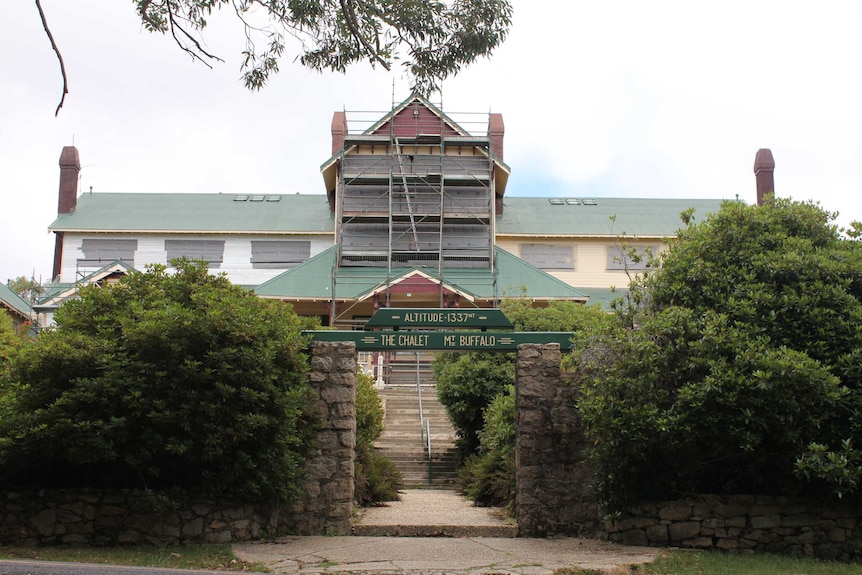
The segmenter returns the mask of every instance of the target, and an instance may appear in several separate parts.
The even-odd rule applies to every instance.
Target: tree
[[[862,477],[856,446],[862,439],[858,416],[862,411],[862,244],[842,238],[832,221],[835,217],[813,204],[774,199],[759,207],[730,201],[700,224],[687,226],[663,255],[659,269],[632,283],[632,290],[641,294],[639,306],[622,310],[619,324],[597,335],[589,346],[576,349],[574,357],[583,390],[579,406],[595,448],[600,494],[611,509],[639,500],[668,497],[681,492],[734,493],[744,492],[784,495],[849,494]]]
[[[10,373],[0,388],[3,417],[0,421],[0,483],[5,486],[90,487],[167,489],[177,487],[202,495],[254,502],[285,502],[300,492],[303,463],[315,436],[316,402],[306,380],[305,341],[300,334],[306,323],[286,304],[261,299],[221,277],[208,274],[206,263],[174,260],[175,273],[168,274],[164,266],[153,266],[145,273],[131,273],[113,287],[87,287],[80,291],[80,298],[66,303],[55,314],[57,325],[12,357]]]
[[[32,302],[36,296],[44,292],[44,288],[34,279],[29,279],[24,276],[19,276],[14,279],[7,280],[7,286],[28,302]]]
[[[350,65],[363,61],[389,69],[399,60],[411,78],[413,90],[425,95],[439,88],[439,82],[481,57],[488,57],[505,39],[511,24],[512,8],[509,0],[454,0],[448,1],[396,0],[133,0],[143,25],[148,31],[169,34],[182,49],[206,65],[221,59],[206,50],[200,36],[213,12],[233,11],[245,31],[246,43],[243,51],[242,78],[249,89],[260,89],[278,68],[287,48],[286,37],[294,37],[302,46],[297,59],[312,70],[344,72]],[[46,32],[59,59],[64,80],[64,97],[67,92],[65,71],[60,53],[52,37],[39,0],[35,0]]]

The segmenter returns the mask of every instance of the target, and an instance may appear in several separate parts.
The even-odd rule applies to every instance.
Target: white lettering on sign
[[[398,337],[398,345],[401,346],[411,346],[410,347],[427,346],[429,337],[428,335],[414,334],[400,334]]]
[[[459,335],[459,347],[494,347],[496,344],[496,337],[488,335]]]
[[[409,324],[428,324],[443,323],[450,324],[467,323],[476,318],[476,313],[470,312],[408,312],[404,314],[404,323]]]

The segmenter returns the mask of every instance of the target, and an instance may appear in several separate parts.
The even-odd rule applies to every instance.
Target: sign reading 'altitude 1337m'
[[[439,309],[383,308],[376,311],[366,324],[368,328],[391,327],[399,328],[440,327],[483,329],[491,328],[504,329],[512,329],[513,325],[500,309],[461,309],[445,308]]]

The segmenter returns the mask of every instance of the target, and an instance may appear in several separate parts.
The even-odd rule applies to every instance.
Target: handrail
[[[430,426],[430,421],[426,420],[425,421],[427,428],[427,435],[426,433],[427,441],[428,469],[428,483],[430,487],[432,484],[432,444]]]
[[[416,362],[415,377],[419,406],[420,432],[423,448],[426,450],[428,463],[428,484],[431,485],[432,481],[432,444],[430,426],[430,420],[424,419],[424,412],[422,400],[422,394],[420,380],[419,357],[419,353],[416,351]]]

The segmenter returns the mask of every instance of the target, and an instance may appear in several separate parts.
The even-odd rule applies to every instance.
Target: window
[[[137,248],[137,239],[100,239],[84,238],[82,244],[83,257],[77,260],[78,266],[83,267],[101,267],[118,260],[130,264],[134,264],[134,254]]]
[[[165,247],[168,263],[174,259],[184,257],[191,260],[203,260],[208,262],[211,269],[218,269],[223,261],[224,245],[224,240],[165,240]]]
[[[575,265],[574,252],[572,246],[566,245],[540,244],[520,244],[520,251],[521,258],[534,266],[544,270],[575,270]]]
[[[641,271],[645,270],[650,258],[658,255],[659,251],[659,246],[608,246],[607,271]]]
[[[267,241],[251,241],[252,255],[251,262],[254,269],[286,269],[291,268],[307,260],[310,256],[310,241],[269,240]]]

